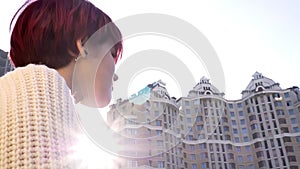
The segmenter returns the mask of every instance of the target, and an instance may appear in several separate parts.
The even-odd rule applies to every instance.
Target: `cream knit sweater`
[[[11,72],[0,78],[0,169],[13,168],[75,168],[74,164],[70,159],[72,153],[71,148],[76,142],[75,136],[79,131],[78,122],[78,118],[75,112],[73,99],[70,93],[70,90],[62,77],[54,70],[41,65],[35,65],[31,64],[25,67],[18,68]]]

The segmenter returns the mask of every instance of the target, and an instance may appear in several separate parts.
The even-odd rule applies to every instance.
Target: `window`
[[[161,126],[161,121],[160,120],[156,120],[156,126]]]
[[[287,98],[291,97],[290,96],[288,92],[286,93],[284,93],[284,97]]]
[[[262,151],[260,151],[256,153],[257,158],[263,157],[264,155]]]
[[[206,162],[203,162],[202,165],[202,169],[206,169],[207,167]]]
[[[229,127],[228,126],[224,126],[223,129],[225,131],[229,131]]]
[[[243,111],[239,111],[239,116],[244,116],[244,115]]]
[[[225,140],[231,140],[231,139],[230,135],[225,135]]]
[[[137,130],[136,129],[128,128],[127,127],[126,132],[128,135],[136,135],[137,134]]]
[[[242,132],[243,134],[247,134],[248,133],[247,128],[242,128]]]
[[[151,123],[150,119],[147,118],[147,124],[150,124]]]
[[[243,160],[242,156],[238,156],[238,161],[240,162],[244,161]]]
[[[284,110],[277,110],[277,115],[284,115]]]
[[[238,134],[238,130],[234,128],[233,131],[234,134]]]
[[[197,122],[201,122],[202,120],[202,116],[197,116],[196,121]]]
[[[156,130],[156,135],[161,135],[162,133],[162,131],[160,130]]]
[[[262,147],[261,142],[257,142],[254,144],[255,148],[257,148]]]
[[[275,101],[275,106],[280,107],[282,107],[282,102],[281,101],[277,101],[276,103]]]
[[[288,109],[289,115],[295,115],[295,113],[293,109],[289,109],[289,111]]]
[[[191,114],[191,113],[190,109],[186,109],[186,114]]]
[[[248,114],[251,113],[251,112],[252,108],[251,110],[249,106],[247,109]]]
[[[228,150],[232,150],[232,145],[228,144],[226,144],[226,149]]]
[[[156,141],[157,145],[158,146],[160,147],[163,146],[163,141],[161,140],[158,140]]]
[[[296,138],[297,142],[300,142],[300,136],[299,136],[297,137]]]
[[[247,152],[251,152],[251,147],[249,146],[245,146],[245,148]]]
[[[238,108],[242,108],[242,103],[238,103],[237,106]]]
[[[248,105],[249,103],[249,101],[247,100],[245,100],[245,105]]]
[[[294,127],[293,130],[294,133],[298,133],[299,131],[299,127]]]
[[[253,139],[260,138],[260,134],[259,133],[256,133],[252,134]]]
[[[292,118],[291,121],[292,124],[297,124],[297,119],[296,118]]]
[[[198,137],[198,139],[204,139],[205,137],[205,135],[203,134],[199,134]]]
[[[200,149],[201,150],[202,150],[206,149],[206,145],[207,144],[203,143],[199,145]]]
[[[138,162],[136,161],[129,160],[128,162],[127,160],[127,166],[130,168],[137,167],[138,166]]]
[[[249,138],[247,137],[243,137],[244,142],[248,142],[249,140]]]
[[[245,169],[244,166],[239,166],[239,169]]]
[[[229,163],[229,169],[235,169],[235,164],[233,163]]]
[[[234,154],[230,153],[227,154],[229,160],[235,159],[234,158]]]
[[[235,113],[234,112],[230,112],[231,117],[234,117],[235,115]]]
[[[245,125],[246,123],[245,119],[242,119],[241,121],[241,125]]]
[[[189,101],[185,101],[185,106],[189,106],[190,104],[190,102]]]
[[[273,157],[277,157],[278,156],[276,150],[277,149],[273,149],[272,151]]]
[[[291,138],[289,137],[283,137],[283,139],[284,143],[289,142],[291,142]]]
[[[190,150],[195,150],[195,149],[194,145],[190,145]]]
[[[296,157],[294,156],[288,156],[288,161],[291,162],[296,162]]]
[[[197,164],[192,164],[192,169],[197,169]]]
[[[238,137],[235,137],[234,139],[236,143],[239,143],[240,141]]]
[[[258,164],[259,168],[261,168],[265,166],[265,161],[259,161]]]
[[[251,126],[251,130],[259,129],[258,128],[258,124],[252,124]]]
[[[200,156],[201,159],[206,159],[207,158],[207,154],[205,153],[201,153]]]
[[[129,139],[127,140],[128,144],[136,144],[136,140],[134,139]]]
[[[236,126],[234,125],[236,125],[236,121],[234,120],[232,120],[232,125]]]
[[[190,156],[191,160],[196,160],[196,155],[195,154],[191,154]]]
[[[286,146],[286,152],[294,152],[293,146]]]
[[[253,159],[252,155],[248,155],[247,157],[248,161],[253,161]]]
[[[286,124],[286,119],[282,118],[279,119],[279,124]]]
[[[200,131],[203,129],[203,125],[197,125],[197,130]]]
[[[158,168],[164,168],[164,162],[162,161],[158,161]]]
[[[192,122],[191,118],[187,118],[187,122],[189,123],[193,123]]]
[[[228,106],[230,109],[233,109],[233,104],[230,103]]]
[[[241,152],[241,147],[236,147],[237,152]]]
[[[288,106],[292,106],[292,102],[291,101],[287,101],[286,104]]]
[[[260,113],[260,107],[258,106],[256,106],[257,113]]]
[[[127,124],[131,124],[132,125],[137,124],[135,120],[136,119],[126,119],[125,123]]]

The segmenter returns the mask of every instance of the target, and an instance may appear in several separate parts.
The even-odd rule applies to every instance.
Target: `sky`
[[[147,1],[132,0],[128,1],[106,0],[101,1],[95,0],[91,0],[91,2],[108,14],[114,21],[137,14],[150,13],[165,14],[180,18],[195,26],[210,42],[217,54],[224,72],[225,80],[225,98],[231,100],[236,100],[241,98],[241,93],[252,79],[252,75],[257,71],[279,83],[283,89],[294,86],[300,86],[299,68],[300,64],[300,52],[299,48],[300,44],[300,11],[298,10],[300,6],[300,1],[295,0],[281,1],[266,0],[264,1],[256,0],[236,1],[238,0],[226,1],[181,1],[167,0],[161,1],[157,0]],[[136,52],[152,49],[158,49],[172,53],[182,60],[190,69],[196,82],[203,76],[210,77],[209,73],[205,70],[204,65],[192,61],[192,56],[189,56],[187,49],[177,42],[169,38],[144,34],[146,35],[130,38],[124,41],[124,50],[123,59],[118,64],[116,68],[122,64]],[[166,86],[171,96],[180,97],[180,86],[177,81],[171,73],[158,69],[148,70],[141,70],[131,78],[131,82],[128,88],[129,95],[145,87],[145,85],[161,79],[167,83]],[[1,22],[0,27],[0,50],[9,51],[9,24],[12,17],[15,12],[21,5],[24,1],[9,1],[1,2],[0,9]],[[191,88],[196,84],[190,84]]]

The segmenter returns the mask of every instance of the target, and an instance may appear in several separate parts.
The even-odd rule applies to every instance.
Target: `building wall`
[[[8,54],[8,52],[5,52],[0,49],[0,76],[2,76],[8,72],[12,70],[13,70],[13,66],[11,65],[9,60],[7,56]]]
[[[175,103],[165,97],[157,98],[157,90],[152,90],[152,96],[146,104],[145,114],[154,119],[148,124],[147,118],[138,118],[145,121],[148,125],[140,126],[136,135],[142,135],[147,140],[137,146],[127,147],[130,151],[140,150],[151,151],[150,155],[146,158],[131,158],[129,161],[136,161],[135,166],[141,168],[148,166],[155,168],[188,169],[213,168],[229,168],[243,169],[254,168],[273,168],[294,169],[299,168],[300,158],[300,104],[299,89],[296,87],[285,89],[280,89],[276,83],[266,87],[265,90],[247,90],[247,94],[240,100],[228,100],[224,99],[222,94],[217,91],[205,92],[199,83],[197,88],[193,88],[187,97],[182,97]],[[120,158],[121,163],[118,168],[131,168],[126,158]],[[151,156],[156,150],[163,151],[161,155],[157,155]],[[212,85],[207,81],[205,81],[205,89],[210,90],[209,85]],[[159,133],[161,137],[152,137]],[[114,120],[108,117],[111,124]],[[112,107],[111,111],[115,111],[116,108]],[[129,113],[123,110],[123,114]],[[119,121],[126,121],[125,118]],[[115,107],[119,107],[116,103]]]

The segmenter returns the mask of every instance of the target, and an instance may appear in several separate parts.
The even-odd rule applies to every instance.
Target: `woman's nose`
[[[114,74],[113,79],[113,81],[117,81],[118,79],[118,78],[117,74]]]

